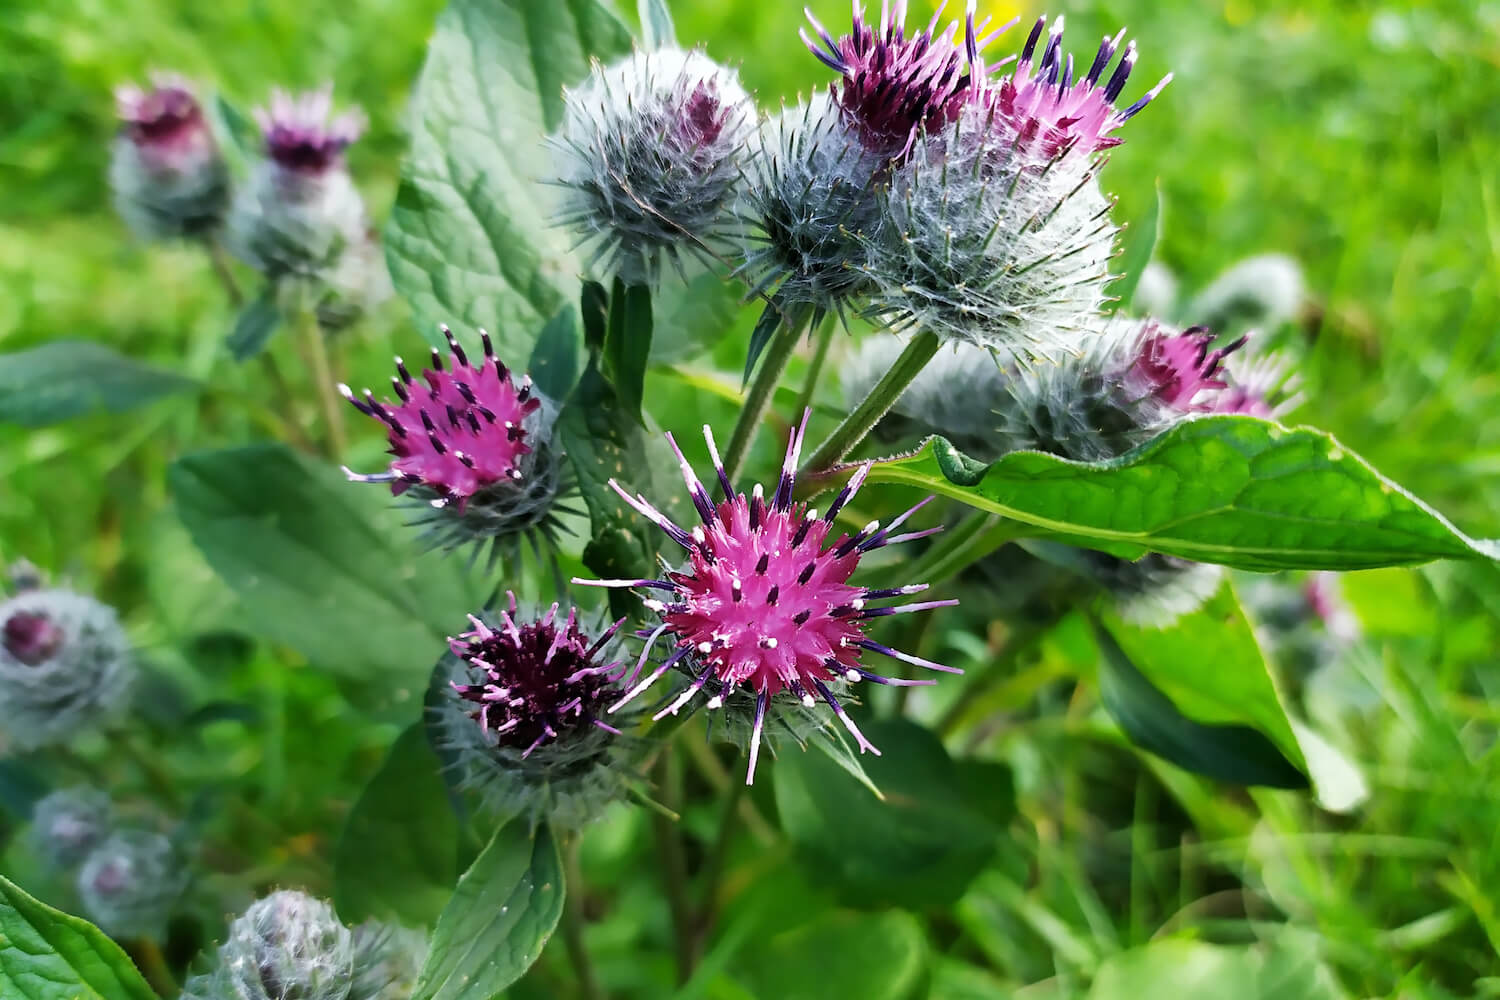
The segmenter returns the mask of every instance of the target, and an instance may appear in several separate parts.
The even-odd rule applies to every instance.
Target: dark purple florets
[[[16,660],[29,666],[35,666],[51,658],[59,649],[65,638],[63,630],[44,614],[20,611],[11,615],[3,624],[3,644],[6,651]]]
[[[1151,394],[1173,408],[1183,411],[1218,409],[1205,395],[1217,399],[1216,393],[1229,387],[1224,378],[1224,359],[1244,345],[1247,339],[1242,337],[1224,347],[1210,350],[1216,336],[1204,327],[1192,327],[1180,333],[1162,332],[1154,321],[1147,321],[1139,343],[1139,351],[1130,372],[1131,377],[1144,385]]]
[[[351,110],[331,119],[332,109],[331,87],[296,95],[278,90],[273,92],[268,108],[255,110],[255,117],[263,135],[267,156],[282,168],[305,173],[319,174],[341,163],[344,150],[363,133],[365,117],[357,110]]]

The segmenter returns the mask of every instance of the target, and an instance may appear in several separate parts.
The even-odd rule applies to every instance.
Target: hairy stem
[[[586,1000],[603,1000],[604,996],[587,950],[584,935],[586,920],[584,909],[584,886],[579,858],[581,837],[577,832],[567,834],[563,845],[564,867],[566,887],[562,928],[565,946],[579,985],[579,995]]]
[[[823,321],[817,332],[814,353],[810,361],[802,389],[793,412],[794,419],[800,419],[802,413],[812,405],[818,383],[829,352],[834,332],[834,318],[830,313]]]
[[[739,475],[750,447],[774,396],[775,390],[802,336],[801,331],[787,328],[772,340],[749,387],[729,442],[723,456],[725,468],[732,483]]]
[[[654,813],[652,818],[661,874],[672,920],[678,985],[685,983],[691,975],[695,959],[694,911],[689,898],[687,863],[680,825],[662,814]],[[682,792],[681,762],[674,748],[669,745],[656,766],[658,791],[663,805],[674,812],[680,812]]]
[[[886,375],[873,387],[867,396],[839,425],[805,462],[799,476],[815,476],[826,472],[858,446],[916,376],[936,354],[941,343],[936,334],[925,330],[914,335]]]

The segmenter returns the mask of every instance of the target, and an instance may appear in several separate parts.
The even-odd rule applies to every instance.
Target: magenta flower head
[[[792,434],[779,480],[768,502],[759,484],[749,497],[735,492],[719,459],[711,430],[704,428],[724,498],[716,505],[669,435],[694,505],[704,523],[689,531],[674,523],[642,496],[631,497],[615,482],[610,483],[633,508],[657,525],[689,554],[683,569],[652,580],[573,580],[580,584],[651,589],[665,596],[645,599],[646,606],[661,617],[661,624],[648,631],[647,652],[663,633],[672,636],[673,649],[651,673],[634,683],[614,709],[632,702],[675,665],[693,678],[688,687],[655,715],[675,714],[706,689],[709,709],[742,707],[753,702],[747,783],[752,783],[768,709],[781,702],[808,709],[825,702],[863,750],[880,753],[860,732],[837,696],[858,680],[900,685],[931,684],[930,680],[890,679],[863,668],[863,656],[870,651],[928,669],[959,671],[878,643],[865,634],[870,619],[957,604],[948,600],[873,607],[874,602],[921,592],[926,584],[873,590],[848,583],[862,556],[880,547],[930,535],[938,529],[893,534],[927,499],[882,527],[879,522],[829,541],[836,515],[855,497],[871,467],[861,466],[822,516],[793,501],[794,477],[808,417]]]
[[[378,400],[368,388],[358,398],[346,384],[338,388],[355,409],[385,425],[393,459],[387,472],[369,475],[344,470],[350,481],[389,484],[393,495],[409,494],[427,506],[430,541],[449,549],[469,541],[492,542],[491,558],[513,552],[522,537],[551,541],[554,530],[554,503],[561,489],[562,461],[552,442],[553,406],[534,392],[529,376],[516,383],[509,369],[495,356],[490,336],[481,330],[485,356],[475,366],[450,330],[442,327],[449,346],[448,360],[434,347],[430,365],[417,380],[398,356],[392,386],[400,403]]]
[[[118,87],[115,96],[121,127],[112,152],[110,179],[118,211],[133,233],[146,240],[205,236],[218,228],[228,204],[230,187],[228,170],[201,107],[187,81],[174,74],[155,75],[148,91],[129,85]]]
[[[1035,54],[1048,20],[1044,15],[1035,23],[1015,69],[984,95],[984,106],[995,115],[992,127],[1004,131],[1008,141],[1046,162],[1073,151],[1086,155],[1116,146],[1123,140],[1111,134],[1150,103],[1173,78],[1170,73],[1146,94],[1121,111],[1115,105],[1128,80],[1137,58],[1134,41],[1128,44],[1106,80],[1105,74],[1119,51],[1124,32],[1104,38],[1086,74],[1076,77],[1073,56],[1061,53],[1065,18],[1058,16],[1053,24],[1038,62]]]
[[[803,28],[798,34],[816,57],[842,77],[830,90],[837,104],[868,148],[895,158],[904,156],[921,135],[934,133],[956,120],[984,71],[980,58],[981,49],[1016,22],[1012,21],[981,38],[990,20],[975,27],[975,0],[969,0],[964,24],[966,36],[958,39],[959,21],[952,22],[939,34],[935,34],[942,13],[940,8],[925,30],[905,36],[906,0],[897,0],[893,11],[889,1],[883,2],[878,26],[866,23],[861,5],[855,0],[851,33],[836,40],[808,11],[806,16],[823,45],[812,42]]]
[[[1300,378],[1291,359],[1277,353],[1267,353],[1236,366],[1232,383],[1216,395],[1211,404],[1213,413],[1243,414],[1269,420],[1280,420],[1301,404],[1302,396],[1298,389]]]
[[[343,166],[343,152],[358,139],[367,125],[362,111],[356,108],[334,117],[331,85],[320,89],[295,95],[274,89],[268,106],[254,110],[254,118],[262,133],[266,155],[285,171],[309,175],[321,174]]]
[[[1204,401],[1205,395],[1215,397],[1229,385],[1224,379],[1223,363],[1228,356],[1245,345],[1246,338],[1242,337],[1221,348],[1212,349],[1216,335],[1202,327],[1193,327],[1179,333],[1163,329],[1155,320],[1146,320],[1138,340],[1135,359],[1125,379],[1143,393],[1148,393],[1179,412],[1218,410],[1218,404]]]
[[[449,640],[449,654],[439,665],[439,680],[445,680],[450,693],[432,710],[439,743],[452,757],[459,785],[472,788],[485,806],[497,813],[523,814],[567,827],[580,827],[625,793],[631,773],[631,742],[604,718],[619,699],[626,664],[613,655],[621,647],[616,636],[623,619],[610,624],[580,620],[578,610],[554,604],[543,614],[522,610],[510,593],[507,606],[491,617],[470,616],[471,630]]]

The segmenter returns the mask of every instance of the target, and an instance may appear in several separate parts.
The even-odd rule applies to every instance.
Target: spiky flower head
[[[861,465],[822,516],[791,499],[809,411],[790,439],[780,477],[768,503],[760,484],[749,495],[734,492],[708,427],[703,428],[724,496],[716,505],[668,433],[691,498],[703,522],[689,531],[674,523],[640,494],[632,497],[611,479],[611,485],[625,501],[687,551],[687,565],[661,579],[573,581],[597,586],[641,588],[659,593],[644,602],[662,621],[649,635],[646,651],[663,633],[671,637],[673,651],[648,675],[634,684],[615,708],[631,703],[679,663],[694,680],[655,716],[677,713],[706,688],[710,710],[751,699],[754,707],[746,782],[753,782],[767,710],[782,701],[810,708],[820,701],[828,705],[864,751],[880,752],[864,737],[839,701],[838,694],[860,679],[882,684],[917,685],[933,681],[885,678],[862,667],[863,654],[873,652],[936,671],[959,671],[878,643],[865,634],[870,619],[956,604],[949,600],[871,607],[873,602],[921,592],[926,584],[872,590],[848,583],[863,554],[885,546],[926,536],[939,529],[893,534],[927,499],[882,526],[878,521],[829,542],[835,517],[856,496],[871,467]]]
[[[1173,78],[1170,73],[1146,94],[1123,110],[1115,107],[1137,60],[1135,41],[1128,44],[1106,80],[1104,74],[1119,51],[1125,32],[1105,37],[1086,73],[1076,77],[1073,56],[1062,52],[1064,18],[1060,15],[1053,22],[1039,60],[1036,52],[1049,19],[1044,15],[1035,23],[1013,72],[1004,76],[980,98],[993,117],[989,120],[1000,142],[1023,150],[1036,161],[1044,164],[1071,152],[1084,156],[1119,145],[1123,141],[1112,133],[1147,106]]]
[[[553,144],[558,153],[557,180],[567,191],[561,217],[591,245],[590,264],[631,284],[654,284],[659,278],[663,258],[674,259],[684,253],[697,256],[723,239],[728,209],[741,175],[746,141],[754,129],[757,111],[735,73],[696,50],[687,52],[671,47],[648,52],[638,51],[609,66],[596,65],[588,81],[565,94],[565,118]]]
[[[37,801],[32,810],[30,842],[33,850],[53,869],[66,870],[80,864],[109,833],[113,823],[113,806],[108,796],[97,788],[75,787],[56,790]]]
[[[555,502],[562,487],[563,463],[551,437],[556,408],[534,392],[529,376],[516,383],[509,369],[496,357],[489,334],[480,331],[485,354],[476,367],[450,330],[442,327],[449,346],[448,359],[434,347],[430,366],[416,379],[399,356],[391,385],[400,403],[377,399],[368,388],[358,398],[346,384],[338,388],[356,409],[386,426],[393,460],[387,472],[367,475],[344,470],[350,481],[389,484],[393,495],[409,494],[424,505],[431,541],[446,549],[471,541],[491,543],[491,557],[513,552],[522,537],[549,541],[554,529]]]
[[[410,1000],[428,950],[428,939],[424,933],[368,920],[353,929],[353,957],[354,973],[348,1000]]]
[[[116,937],[155,937],[161,933],[187,882],[187,875],[178,851],[166,836],[146,830],[120,830],[109,836],[88,855],[77,877],[77,890],[85,913],[106,932]]]
[[[281,890],[255,902],[231,924],[224,944],[219,948],[219,989],[234,1000],[346,1000],[354,973],[353,934],[340,922],[329,904],[298,891]]]
[[[903,157],[922,135],[938,132],[955,120],[984,74],[979,52],[991,41],[1010,27],[1013,21],[981,38],[990,19],[975,27],[975,2],[967,2],[964,39],[958,37],[960,23],[954,20],[938,35],[941,7],[926,28],[906,37],[907,0],[896,0],[894,7],[883,1],[878,26],[866,23],[861,5],[854,3],[851,33],[837,39],[807,11],[808,20],[823,45],[816,44],[802,28],[798,34],[813,54],[841,77],[829,90],[846,121],[851,124],[867,148],[890,157]]]
[[[117,209],[129,228],[140,238],[152,240],[204,236],[218,228],[228,204],[230,191],[228,171],[217,143],[189,83],[175,74],[154,74],[149,89],[124,84],[114,92],[121,128],[112,149],[110,181]]]
[[[581,621],[578,610],[553,604],[544,614],[523,613],[511,593],[507,605],[491,618],[470,617],[471,630],[449,640],[449,654],[438,666],[452,692],[435,711],[441,743],[453,756],[460,784],[472,788],[491,811],[524,814],[569,828],[583,825],[624,793],[629,775],[627,742],[618,729],[604,720],[610,706],[618,701],[626,664],[616,658],[618,621],[605,627],[602,621]]]
[[[89,597],[60,589],[29,589],[0,602],[0,717],[4,717],[3,737],[23,750],[64,742],[80,732],[94,729],[128,707],[128,695],[136,674],[130,645],[114,610]]]

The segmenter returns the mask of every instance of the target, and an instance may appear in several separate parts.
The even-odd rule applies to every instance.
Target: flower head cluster
[[[110,180],[118,211],[135,235],[147,239],[207,236],[218,228],[228,204],[230,189],[228,170],[204,113],[189,84],[177,75],[155,75],[148,90],[128,85],[118,88],[115,96],[121,128],[112,150]]]
[[[523,535],[550,537],[555,501],[561,487],[561,462],[551,440],[554,409],[534,392],[529,376],[516,384],[509,369],[496,357],[488,334],[480,331],[485,355],[475,366],[448,327],[442,328],[450,349],[446,368],[443,354],[434,348],[419,382],[398,356],[392,387],[400,403],[378,400],[368,388],[358,398],[346,384],[338,388],[356,409],[386,426],[393,460],[387,472],[365,476],[344,469],[351,481],[387,483],[395,496],[409,493],[429,507],[428,523],[436,543],[448,549],[468,541],[493,541],[492,554],[512,550]]]
[[[35,803],[32,811],[30,843],[34,851],[51,867],[58,870],[69,870],[82,863],[88,856],[109,834],[114,822],[113,806],[108,796],[99,789],[81,787],[61,789],[50,793]]]
[[[89,854],[77,876],[77,890],[84,910],[92,920],[108,933],[117,937],[158,936],[163,930],[167,920],[186,886],[187,878],[179,853],[167,836],[144,830],[120,830],[109,836]]]
[[[902,685],[933,683],[886,678],[863,668],[864,653],[873,652],[929,669],[952,671],[949,667],[884,646],[866,635],[871,619],[951,605],[953,600],[876,607],[874,602],[921,592],[925,584],[873,590],[848,583],[863,554],[884,546],[926,536],[939,529],[893,534],[926,500],[884,525],[874,521],[858,532],[832,537],[836,515],[855,497],[871,467],[861,466],[822,516],[792,500],[795,471],[806,428],[806,417],[792,435],[779,480],[769,498],[758,484],[749,496],[734,492],[708,428],[704,428],[724,498],[715,504],[671,437],[691,499],[703,523],[690,531],[674,523],[642,496],[631,496],[611,481],[624,500],[686,550],[687,564],[660,579],[573,581],[600,586],[642,588],[662,594],[644,602],[662,621],[649,635],[647,650],[664,634],[671,636],[673,649],[651,673],[634,684],[615,708],[635,700],[676,665],[693,678],[689,686],[656,714],[675,714],[706,689],[710,710],[748,699],[754,703],[747,782],[753,780],[768,708],[788,700],[807,708],[825,702],[864,750],[880,752],[866,740],[840,702],[837,693],[859,680]]]
[[[544,816],[569,827],[584,824],[623,792],[628,773],[620,752],[625,744],[618,729],[603,720],[610,706],[618,701],[626,664],[612,656],[621,619],[606,627],[580,621],[577,610],[553,604],[544,614],[523,614],[512,593],[508,606],[489,621],[471,615],[472,630],[449,640],[450,655],[439,667],[452,691],[435,712],[441,742],[453,756],[460,784],[473,788],[486,805],[496,811]]]
[[[130,645],[114,611],[94,599],[62,589],[31,589],[0,602],[0,717],[4,717],[3,738],[23,750],[62,742],[99,725],[125,708],[136,673]]]
[[[675,258],[682,253],[697,254],[720,240],[742,169],[746,140],[754,131],[755,107],[734,73],[698,52],[668,48],[636,53],[608,67],[598,66],[583,87],[567,93],[565,119],[554,143],[559,155],[558,182],[568,190],[562,218],[592,244],[592,261],[629,284],[653,284],[659,279],[662,257]]]

